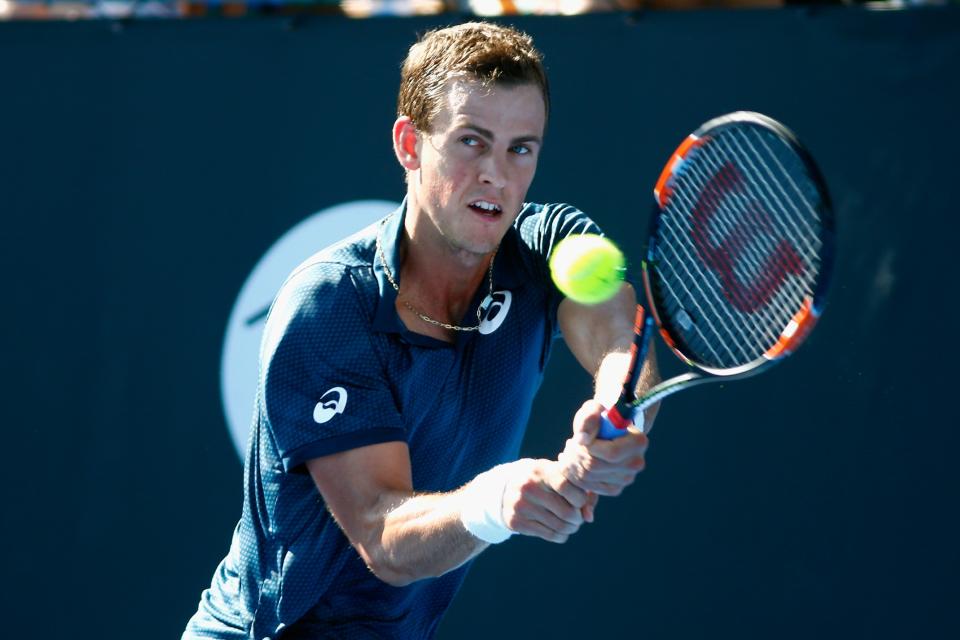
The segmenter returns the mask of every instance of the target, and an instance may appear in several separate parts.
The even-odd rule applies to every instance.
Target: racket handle
[[[630,371],[626,379],[618,401],[614,406],[602,412],[598,435],[599,439],[612,440],[627,434],[627,427],[633,425],[642,433],[644,429],[644,413],[635,409],[629,399],[635,398],[635,389],[644,364],[646,360],[653,329],[654,317],[645,313],[642,305],[637,305],[634,329],[634,340],[631,350]]]
[[[616,405],[606,410],[601,413],[600,426],[598,437],[605,440],[613,440],[627,434],[627,428],[631,425],[643,432],[644,422],[643,411],[635,411],[629,405],[623,406],[619,403]]]

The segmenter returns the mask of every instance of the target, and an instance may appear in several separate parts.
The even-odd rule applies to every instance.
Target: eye
[[[526,155],[532,153],[532,150],[528,146],[520,144],[521,145],[514,145],[511,149],[512,152],[518,155]]]
[[[473,136],[464,136],[460,138],[460,142],[467,146],[474,147],[481,145],[480,140]]]

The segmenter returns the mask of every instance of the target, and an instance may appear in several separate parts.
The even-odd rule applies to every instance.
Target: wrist
[[[629,368],[631,356],[628,352],[613,351],[607,354],[600,363],[595,378],[594,399],[606,408],[612,407],[617,401],[623,388],[626,372]]]
[[[515,532],[508,527],[504,519],[503,502],[507,483],[513,475],[534,461],[530,459],[523,459],[515,462],[499,465],[479,475],[464,487],[462,494],[462,504],[460,518],[466,530],[479,539],[490,544],[497,544],[510,538]]]

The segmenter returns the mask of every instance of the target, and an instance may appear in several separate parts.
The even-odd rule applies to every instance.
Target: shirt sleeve
[[[261,349],[260,385],[262,409],[286,471],[293,470],[312,458],[377,443],[406,440],[406,434],[398,408],[373,341],[370,312],[362,307],[354,281],[348,268],[338,264],[318,263],[299,270],[283,286],[270,312]]]

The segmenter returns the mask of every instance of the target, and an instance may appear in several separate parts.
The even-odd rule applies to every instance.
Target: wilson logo
[[[319,424],[325,423],[332,419],[334,416],[343,412],[346,406],[348,394],[344,388],[340,387],[336,387],[325,392],[316,405],[313,412],[313,419]]]
[[[757,200],[751,200],[744,208],[744,216],[728,229],[722,229],[724,235],[716,245],[710,238],[710,224],[724,200],[743,191],[743,174],[728,162],[708,182],[693,209],[691,238],[701,259],[719,277],[725,298],[739,311],[749,314],[766,305],[779,289],[789,275],[802,275],[803,263],[794,246],[786,239],[776,237],[778,233],[769,214]],[[754,256],[759,268],[757,277],[745,283],[735,271],[735,267],[745,252],[750,249],[747,245],[759,232],[774,240],[774,250],[764,257]]]

